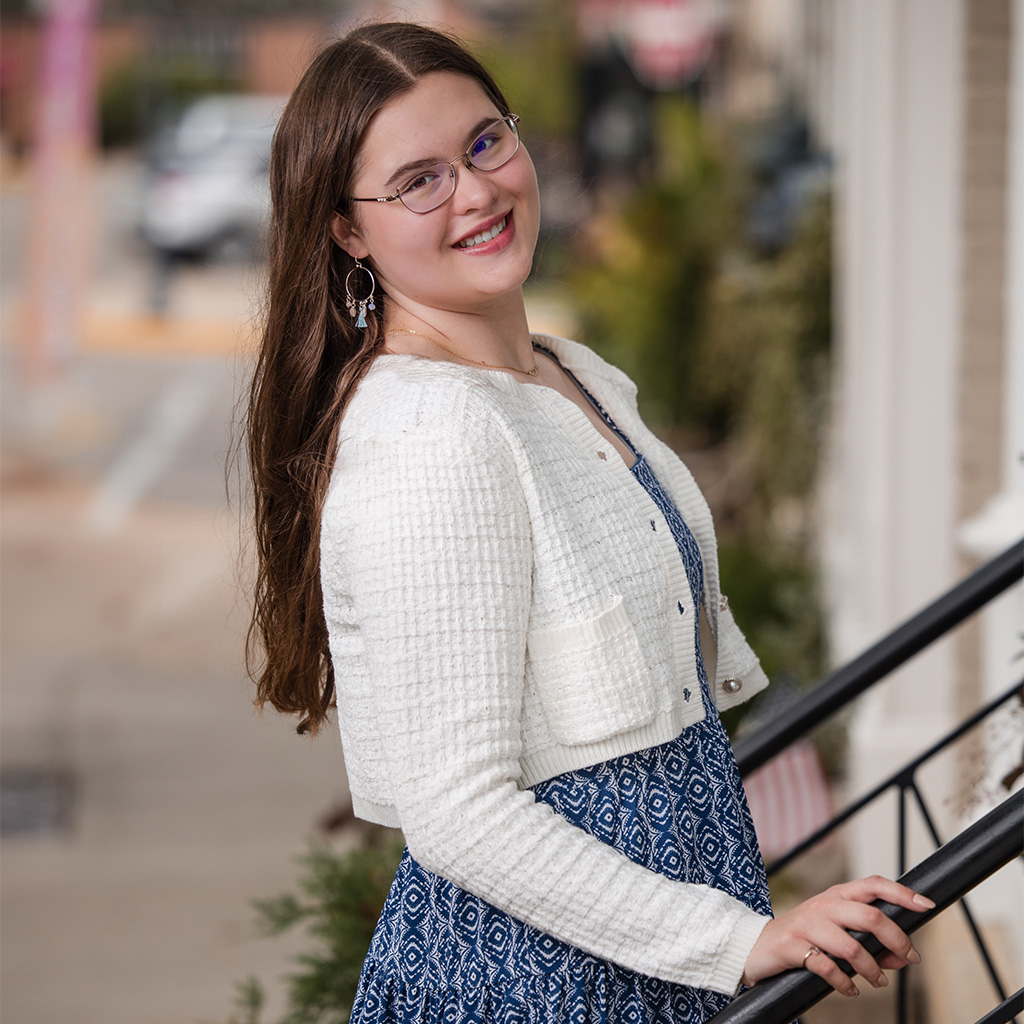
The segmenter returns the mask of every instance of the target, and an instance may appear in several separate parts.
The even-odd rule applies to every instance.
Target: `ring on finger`
[[[813,955],[822,953],[818,947],[812,945],[809,948],[805,954],[804,954],[802,962],[805,967],[807,959]]]

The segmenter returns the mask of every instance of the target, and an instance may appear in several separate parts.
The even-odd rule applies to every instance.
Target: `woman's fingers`
[[[868,904],[849,901],[839,905],[834,921],[845,929],[873,934],[890,953],[900,961],[899,966],[911,963],[919,963],[920,959],[909,936],[891,919],[879,909]],[[851,944],[856,941],[849,937]],[[855,967],[858,965],[851,960]]]
[[[933,902],[900,884],[877,875],[832,887],[781,916],[766,927],[748,957],[744,979],[749,985],[791,967],[803,967],[823,978],[838,991],[850,996],[858,994],[856,985],[837,965],[832,958],[844,960],[873,986],[882,988],[889,983],[883,969],[898,968],[921,961],[909,937],[894,921],[870,903],[881,900],[919,912],[934,908]],[[850,931],[873,934],[885,948],[877,959],[852,935]]]
[[[810,972],[818,975],[831,985],[840,994],[853,997],[859,995],[859,991],[852,979],[845,974],[838,966],[833,959],[823,952],[819,951],[813,953],[804,960],[804,967]],[[818,947],[811,947],[812,951]]]
[[[866,903],[879,899],[920,913],[934,908],[935,904],[930,899],[899,883],[877,875],[873,875],[842,884],[833,888],[843,891],[846,898]]]
[[[894,954],[888,951],[884,951],[878,958],[878,962],[883,969],[902,969],[915,961],[905,959]]]
[[[822,928],[822,937],[816,945],[832,957],[844,960],[852,966],[856,974],[861,976],[874,987],[884,987],[888,981],[879,963],[846,929],[846,925],[832,923]],[[812,961],[823,961],[821,956],[808,958],[807,965]],[[829,970],[829,980],[839,977]],[[836,967],[839,975],[844,973]],[[856,994],[850,991],[846,994]]]

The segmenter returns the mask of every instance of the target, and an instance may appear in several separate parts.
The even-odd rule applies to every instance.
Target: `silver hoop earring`
[[[349,315],[356,319],[356,327],[362,329],[367,328],[366,314],[367,310],[375,310],[376,306],[373,300],[376,282],[373,273],[356,258],[355,262],[356,266],[347,274],[345,281],[346,298],[345,302]],[[369,292],[364,298],[358,298],[352,293],[351,282],[352,276],[360,270],[369,276]]]

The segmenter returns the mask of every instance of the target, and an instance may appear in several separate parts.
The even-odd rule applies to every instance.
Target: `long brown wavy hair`
[[[301,715],[298,732],[317,732],[333,702],[334,682],[320,583],[320,531],[322,508],[334,463],[339,424],[352,393],[382,346],[387,297],[378,292],[365,329],[357,329],[345,306],[345,280],[356,263],[330,237],[330,220],[335,210],[355,220],[347,198],[364,134],[377,111],[433,71],[457,72],[477,80],[504,115],[510,108],[492,76],[456,39],[412,23],[375,23],[362,26],[324,48],[314,59],[286,105],[274,137],[269,175],[273,207],[268,242],[268,292],[260,349],[248,396],[246,446],[253,486],[257,564],[254,607],[247,643],[247,667],[257,686],[256,704],[270,703],[280,712]],[[362,287],[366,275],[357,274],[352,283]]]

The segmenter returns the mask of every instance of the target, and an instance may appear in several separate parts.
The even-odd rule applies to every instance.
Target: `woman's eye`
[[[413,192],[428,189],[434,186],[438,179],[439,175],[436,170],[422,172],[408,181],[403,187],[401,191],[405,193]]]
[[[498,136],[493,133],[488,133],[479,137],[473,145],[471,155],[476,156],[492,147],[498,140]]]

